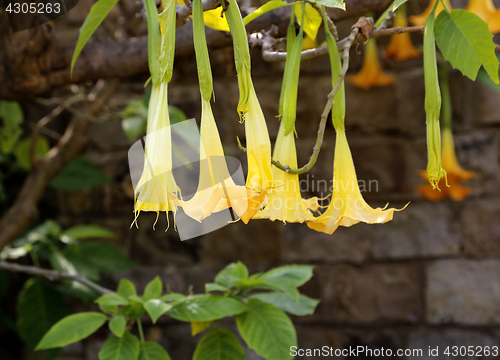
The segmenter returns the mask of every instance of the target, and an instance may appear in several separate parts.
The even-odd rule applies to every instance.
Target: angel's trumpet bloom
[[[176,212],[176,206],[174,202],[175,197],[179,194],[179,191],[172,174],[172,159],[171,136],[170,122],[167,99],[167,82],[162,82],[158,85],[153,85],[149,106],[148,113],[147,135],[145,145],[145,163],[142,175],[136,187],[135,198],[136,196],[134,211],[137,217],[141,211],[154,211],[158,213],[161,211],[170,212],[168,211]]]
[[[413,46],[410,35],[409,33],[403,33],[401,34],[397,34],[392,36],[389,44],[386,50],[386,57],[395,59],[397,61],[402,61],[421,56],[421,52]],[[397,11],[394,26],[404,28],[408,26],[406,15],[406,10],[403,4]]]
[[[379,61],[375,39],[369,39],[366,44],[363,65],[361,71],[357,74],[348,76],[347,80],[357,86],[366,90],[374,86],[385,86],[393,84],[395,80],[395,77],[385,74],[382,70]]]
[[[435,17],[437,17],[440,12],[446,8],[442,5],[441,0],[431,0],[431,1],[428,6],[424,11],[424,12],[419,15],[415,15],[408,18],[411,23],[416,26],[424,26],[428,17],[431,13],[434,8],[436,1],[439,1],[435,13]],[[446,4],[447,8],[451,10],[452,8],[450,3],[449,0],[444,0],[445,5]]]
[[[488,23],[489,29],[494,34],[500,31],[500,10],[496,9],[491,0],[469,0],[466,10],[474,13],[486,22]]]
[[[274,167],[273,172],[274,183],[276,187],[267,200],[265,207],[254,216],[254,219],[259,219],[280,220],[284,222],[292,222],[301,223],[315,220],[315,218],[310,210],[316,211],[319,207],[318,198],[314,197],[307,200],[302,198],[300,191],[299,176],[295,174],[291,174]],[[284,122],[282,121],[278,134],[274,151],[273,158],[283,164],[287,164],[292,168],[297,168],[297,158],[293,131],[286,136]]]
[[[245,125],[245,129],[247,149],[248,171],[246,187],[251,190],[251,195],[248,201],[248,216],[253,212],[257,212],[265,198],[267,192],[269,188],[273,187],[273,179],[271,165],[271,147],[270,140],[265,119],[252,82],[250,70],[250,58],[247,34],[245,27],[237,2],[234,0],[229,0],[229,6],[226,12],[227,20],[233,37],[235,60],[235,66],[237,73],[240,96],[237,110],[241,118]],[[250,217],[240,217],[244,222],[248,221]]]
[[[464,182],[469,180],[476,175],[474,172],[464,170],[460,165],[457,160],[452,132],[450,128],[444,128],[442,134],[442,164],[443,168],[447,173],[447,186],[444,179],[441,180],[440,184],[441,192],[429,185],[424,185],[417,187],[421,195],[426,198],[433,201],[442,201],[448,196],[455,201],[462,201],[470,192],[472,188],[459,185],[458,182]],[[428,179],[427,172],[423,170],[419,172],[423,179],[427,181]]]
[[[344,129],[337,130],[334,160],[334,189],[330,203],[326,211],[314,222],[308,222],[307,225],[311,228],[317,231],[331,234],[340,226],[348,227],[360,222],[364,222],[370,224],[381,223],[385,223],[393,219],[394,212],[400,210],[392,208],[387,209],[377,208],[371,208],[365,201],[362,196],[359,188],[351,153],[349,147]]]

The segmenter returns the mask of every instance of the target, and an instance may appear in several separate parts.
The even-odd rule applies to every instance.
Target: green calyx
[[[157,84],[160,80],[160,46],[161,42],[160,23],[158,18],[158,14],[154,0],[145,0],[145,6],[147,19],[148,35],[148,62],[149,68],[151,75],[153,84]]]
[[[193,0],[193,35],[199,81],[201,94],[202,98],[208,101],[211,99],[213,92],[213,82],[210,62],[206,39],[203,12],[203,7],[202,0]]]
[[[177,0],[164,0],[165,10],[158,16],[160,24],[161,33],[160,62],[160,80],[169,83],[172,77],[175,51],[175,41],[176,19]]]
[[[287,32],[287,54],[291,54],[293,49],[295,38],[296,40],[295,17],[295,8],[293,5],[292,7],[289,26]],[[281,90],[279,104],[279,117],[282,117],[283,113],[283,105],[285,97],[285,91],[287,87],[288,83],[288,77],[285,75],[289,73],[290,61],[290,57],[287,56]]]

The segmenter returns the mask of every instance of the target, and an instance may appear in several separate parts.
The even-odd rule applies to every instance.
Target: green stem
[[[141,343],[145,343],[144,335],[141,321],[142,320],[138,319],[137,322],[139,332]]]
[[[452,124],[452,108],[450,92],[449,88],[448,73],[448,67],[446,63],[440,66],[438,71],[440,83],[442,99],[442,106],[441,110],[442,118],[442,123],[443,129],[450,129]]]

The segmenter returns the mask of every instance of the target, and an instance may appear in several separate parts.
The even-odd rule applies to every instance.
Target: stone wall
[[[157,274],[175,291],[184,292],[193,284],[195,292],[204,292],[203,285],[228,263],[241,260],[254,272],[289,263],[311,264],[315,266],[314,278],[301,289],[304,293],[321,301],[314,315],[293,319],[297,329],[300,348],[364,346],[372,348],[423,349],[426,355],[428,347],[499,345],[500,341],[500,199],[499,179],[500,95],[454,71],[450,72],[457,155],[463,167],[480,175],[469,183],[474,192],[464,201],[432,203],[419,197],[416,186],[423,183],[416,171],[427,166],[422,59],[402,63],[383,61],[384,69],[397,77],[395,85],[363,91],[347,83],[347,132],[359,179],[378,181],[378,188],[363,194],[371,206],[401,207],[410,202],[406,210],[395,214],[393,221],[383,225],[358,224],[350,228],[340,228],[331,236],[315,232],[302,225],[256,220],[246,225],[239,222],[198,238],[182,242],[172,227],[165,233],[166,221],[161,218],[153,231],[154,214],[140,214],[138,229],[131,228],[133,203],[128,175],[127,150],[130,145],[117,121],[94,125],[86,153],[116,183],[100,189],[69,193],[56,193],[59,220],[64,226],[93,223],[109,227],[119,234],[116,244],[141,265],[137,268],[106,279],[106,286],[115,287],[120,277],[130,277],[140,289]],[[327,58],[321,58],[303,64],[300,83],[297,123],[299,164],[304,164],[311,154],[319,121],[331,84]],[[227,153],[245,162],[245,156],[236,146],[236,135],[244,140],[244,126],[239,123],[236,108],[238,91],[230,49],[211,52],[215,81],[214,113]],[[253,52],[253,74],[255,85],[273,140],[279,128],[276,116],[283,65],[263,63],[258,50]],[[200,118],[200,103],[194,59],[184,59],[176,64],[173,82],[169,90],[169,102],[185,111],[188,117]],[[156,325],[146,324],[147,338],[160,341],[175,360],[190,359],[199,336],[191,338],[189,325],[161,318]],[[303,178],[311,181],[332,180],[334,129],[329,123],[317,165]],[[66,348],[63,360],[94,360],[107,333],[103,330],[89,341]],[[145,76],[124,81],[110,106],[116,111],[122,109],[127,101],[142,96]],[[362,58],[353,48],[351,73],[358,72]],[[314,189],[303,196],[326,195],[327,190]],[[251,350],[247,359],[260,359]],[[415,35],[414,39],[421,43],[421,35]]]

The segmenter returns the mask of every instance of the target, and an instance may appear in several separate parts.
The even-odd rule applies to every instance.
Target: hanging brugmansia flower
[[[408,18],[411,23],[416,26],[424,26],[428,17],[431,13],[435,6],[437,1],[437,7],[435,11],[435,17],[443,10],[445,9],[440,0],[431,0],[431,1],[428,6],[424,11],[424,12],[419,15],[415,15]],[[444,0],[444,2],[449,10],[451,11],[452,8],[450,3],[449,0]]]
[[[168,107],[168,84],[172,75],[175,44],[171,39],[175,38],[175,1],[168,2],[164,11],[160,16],[162,29],[160,33],[160,24],[154,1],[146,0],[146,7],[148,22],[148,41],[149,65],[152,83],[152,89],[148,112],[147,135],[145,145],[145,160],[144,169],[135,191],[135,202],[134,209],[136,220],[141,211],[168,212],[172,211],[175,215],[176,210],[175,199],[180,193],[172,174],[172,156],[170,122]],[[164,40],[168,37],[168,41]]]
[[[442,151],[441,158],[442,166],[447,174],[447,184],[445,179],[441,179],[439,185],[441,191],[434,189],[431,185],[419,186],[418,189],[421,195],[430,200],[435,201],[439,201],[444,200],[447,196],[456,201],[461,201],[470,193],[471,188],[459,185],[458,182],[464,182],[469,180],[476,175],[474,172],[464,170],[458,162],[456,155],[451,125],[452,121],[451,101],[447,75],[447,69],[445,66],[440,73],[442,94],[443,98],[443,109],[442,113],[443,119],[442,142]],[[428,181],[428,176],[426,171],[419,171],[422,178]]]
[[[300,68],[301,55],[301,51],[303,47],[303,26],[301,26],[300,31],[294,41],[293,47],[291,52],[287,53],[287,59],[286,70],[283,77],[287,79],[286,87],[282,88],[283,97],[284,101],[281,122],[274,150],[273,158],[282,164],[285,164],[294,169],[297,168],[297,158],[293,128],[295,122],[298,84]],[[284,222],[293,222],[302,223],[306,221],[314,221],[315,218],[309,208],[317,210],[319,206],[317,197],[307,200],[302,199],[299,182],[299,176],[274,167],[272,170],[273,174],[274,183],[276,187],[271,195],[267,199],[265,207],[254,216],[254,219],[259,219],[280,220]],[[306,12],[302,10],[302,15]]]
[[[403,33],[391,36],[391,40],[386,50],[386,57],[395,59],[397,61],[402,61],[421,56],[421,52],[413,46],[410,35],[409,33]],[[404,4],[397,9],[394,26],[404,28],[408,26],[406,15],[406,9]]]
[[[439,189],[439,181],[444,177],[446,180],[446,171],[442,168],[441,159],[441,149],[440,126],[439,120],[441,107],[441,94],[438,81],[438,74],[436,62],[436,56],[434,28],[435,20],[434,13],[436,5],[427,19],[424,32],[424,71],[425,93],[425,105],[427,136],[428,158],[427,174],[428,179],[433,188]]]
[[[469,0],[466,10],[474,13],[486,22],[488,23],[489,30],[494,34],[500,31],[500,10],[497,10],[491,0]]]
[[[246,217],[247,203],[247,189],[242,186],[235,186],[227,166],[222,145],[210,104],[213,92],[213,81],[207,45],[206,41],[202,2],[201,0],[193,0],[193,34],[202,103],[202,111],[200,137],[200,172],[198,188],[196,194],[188,201],[179,200],[175,203],[181,206],[186,214],[195,220],[200,221],[216,212],[232,207],[239,216]]]
[[[359,187],[352,157],[346,137],[344,122],[345,116],[345,93],[343,84],[335,96],[332,108],[332,119],[336,132],[336,139],[334,159],[334,189],[330,203],[326,211],[313,222],[307,222],[308,227],[320,232],[331,234],[340,226],[344,226],[348,227],[360,222],[364,222],[369,224],[380,223],[384,223],[392,220],[394,212],[399,210],[393,208],[387,209],[378,208],[374,209],[369,206],[362,197]],[[333,37],[327,31],[327,40],[332,70],[332,78],[335,83],[338,78],[341,70],[340,56]]]
[[[254,89],[250,71],[251,67],[249,48],[246,30],[239,8],[235,0],[230,0],[226,15],[233,39],[234,54],[240,95],[237,110],[245,126],[247,150],[248,172],[246,183],[246,187],[251,190],[246,215],[240,218],[246,223],[259,210],[269,189],[273,187],[273,179],[271,165],[271,145],[265,119]]]
[[[367,41],[365,45],[365,51],[363,63],[361,70],[358,74],[348,76],[347,80],[357,86],[367,90],[374,86],[385,86],[393,84],[396,79],[392,76],[384,73],[381,68],[378,56],[376,41],[373,37]]]

